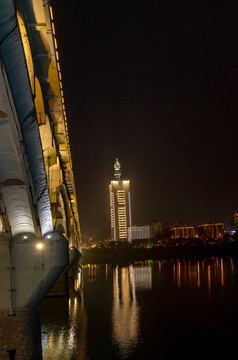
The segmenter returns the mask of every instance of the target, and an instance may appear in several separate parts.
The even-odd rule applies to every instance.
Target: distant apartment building
[[[222,223],[211,223],[209,224],[203,224],[198,226],[198,236],[204,238],[210,238],[215,239],[222,238],[224,234],[224,224]]]
[[[174,227],[170,229],[171,235],[171,237],[175,239],[178,238],[195,238],[196,236],[195,232],[195,228],[192,226],[189,227],[183,226],[179,227]]]
[[[111,236],[112,240],[117,241],[125,241],[130,240],[128,233],[128,227],[131,227],[131,215],[130,192],[130,180],[121,180],[121,167],[117,158],[114,164],[114,172],[115,180],[111,181],[109,186],[110,200],[110,207],[111,229]]]
[[[164,225],[163,222],[157,221],[158,222],[154,222],[150,223],[150,237],[153,238],[158,234],[161,234],[162,233],[164,229]]]
[[[130,238],[132,240],[149,239],[151,237],[150,234],[150,226],[148,225],[144,225],[146,226],[133,226],[128,228],[129,239]]]
[[[235,230],[238,231],[238,213],[235,213],[234,216],[234,218]]]
[[[163,223],[161,222],[154,222],[148,225],[134,226],[128,228],[128,233],[131,240],[147,239],[154,238],[158,233],[162,233],[163,229]]]

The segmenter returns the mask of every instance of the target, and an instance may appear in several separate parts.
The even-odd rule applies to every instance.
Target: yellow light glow
[[[52,27],[53,35],[55,35],[55,29],[53,21],[52,23]]]
[[[27,35],[27,31],[25,27],[24,22],[19,12],[17,12],[17,17],[20,30],[23,47],[25,55],[28,72],[31,86],[31,88],[34,94],[34,81],[35,77],[34,72],[34,67],[33,62],[30,45],[29,40]]]
[[[54,38],[54,43],[56,51],[58,47],[57,45],[57,41],[55,37]]]
[[[38,243],[36,246],[37,249],[42,249],[43,248],[43,244],[42,243]]]
[[[52,21],[53,19],[53,13],[51,5],[49,8],[50,10],[50,14]]]

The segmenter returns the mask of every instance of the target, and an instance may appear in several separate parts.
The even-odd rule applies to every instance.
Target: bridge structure
[[[70,148],[65,104],[53,12],[50,2],[45,0],[0,0],[0,7],[0,275],[0,356],[2,360],[11,358],[22,359],[41,359],[41,352],[30,345],[29,337],[35,336],[31,343],[40,343],[39,333],[35,334],[36,322],[39,317],[38,309],[41,301],[63,271],[70,263],[73,254],[80,249],[81,236]],[[22,338],[27,336],[28,343]]]

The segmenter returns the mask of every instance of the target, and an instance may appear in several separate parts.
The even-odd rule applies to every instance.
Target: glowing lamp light
[[[51,239],[51,235],[49,234],[47,235],[46,236],[47,239]]]
[[[28,238],[26,234],[25,236],[24,234],[23,239],[27,239]]]
[[[36,248],[38,249],[42,249],[43,248],[43,244],[41,243],[37,243]]]

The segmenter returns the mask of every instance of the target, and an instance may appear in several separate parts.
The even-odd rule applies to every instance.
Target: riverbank
[[[136,247],[138,248],[128,247],[116,247],[94,248],[88,248],[90,249],[82,248],[81,251],[82,255],[80,259],[80,264],[97,263],[115,263],[125,261],[131,261],[148,260],[168,258],[185,258],[198,257],[229,256],[238,256],[238,243],[234,242],[232,243],[217,244],[211,245],[184,246],[164,247],[159,246],[148,248],[144,248]]]

